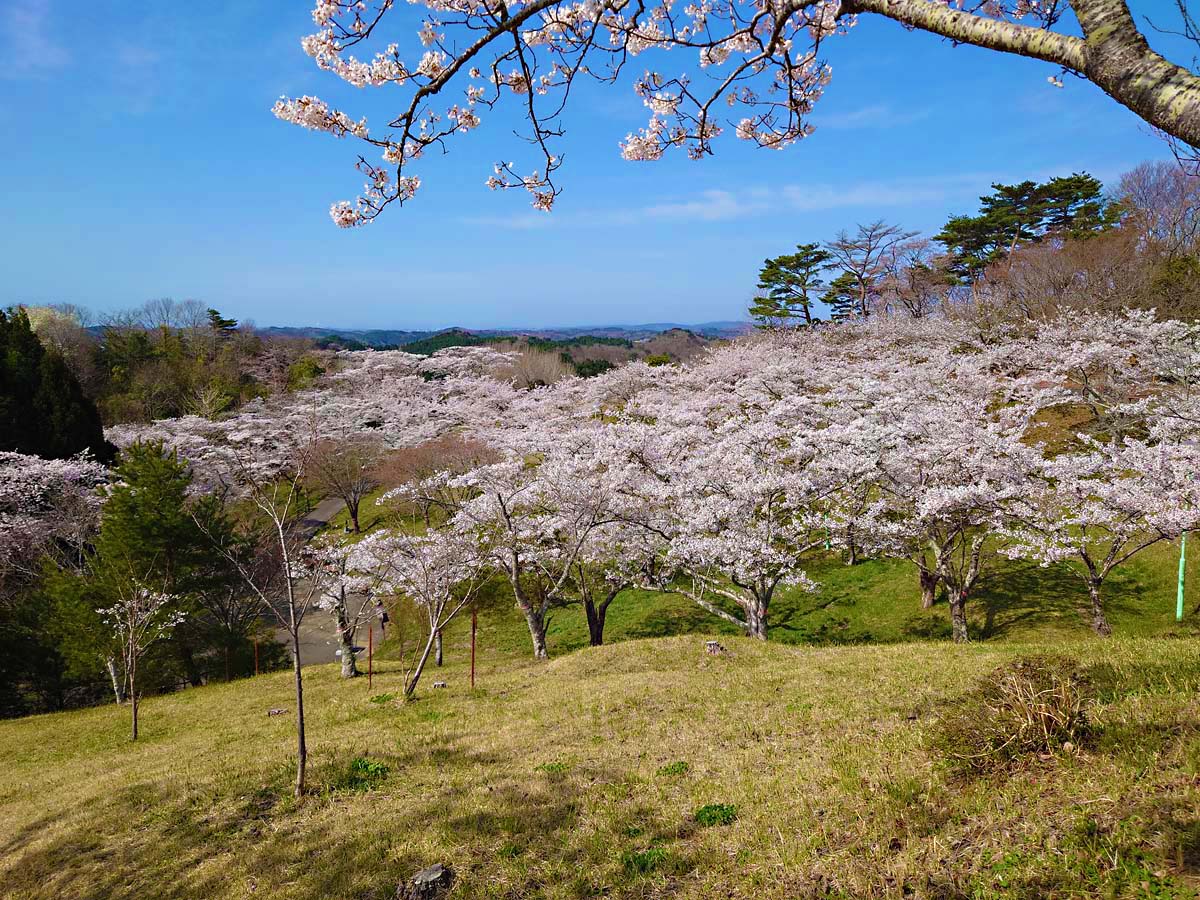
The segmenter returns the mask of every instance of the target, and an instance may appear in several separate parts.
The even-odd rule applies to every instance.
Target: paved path
[[[334,654],[338,647],[334,616],[320,609],[311,609],[302,622],[300,632],[300,661],[302,667],[337,662],[340,658]],[[325,498],[299,524],[307,540],[311,539],[346,506],[339,498]],[[285,629],[276,629],[276,637],[286,645],[290,647],[290,640]],[[367,635],[365,628],[360,628],[357,638],[359,644],[366,647]],[[381,640],[378,624],[372,623],[375,631],[374,638],[376,642]]]

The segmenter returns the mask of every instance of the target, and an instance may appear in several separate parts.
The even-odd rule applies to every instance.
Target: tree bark
[[[357,669],[354,649],[353,636],[345,606],[344,596],[335,608],[337,632],[341,656],[341,678],[354,678],[360,674]]]
[[[603,605],[598,607],[590,597],[584,599],[584,605],[589,632],[590,646],[602,646],[603,638],[606,609]]]
[[[952,634],[954,643],[967,643],[969,639],[966,614],[966,606],[967,596],[965,591],[955,591],[951,590],[949,599],[952,627]]]
[[[435,633],[435,665],[438,667],[442,667],[443,663],[443,638],[441,629],[438,629]]]
[[[118,676],[115,659],[110,657],[105,660],[105,666],[111,680],[116,705],[120,705],[126,700],[123,679]]]
[[[1089,597],[1092,611],[1092,626],[1096,634],[1105,637],[1111,636],[1112,628],[1106,617],[1101,597],[1101,582],[1095,579],[1089,579],[1088,584]]]
[[[432,651],[435,641],[436,632],[431,632],[421,656],[408,682],[405,687],[405,696],[410,698],[415,691],[424,668]]]
[[[940,578],[936,573],[920,568],[919,573],[921,593],[921,604],[923,609],[928,609],[933,607],[936,601],[936,593]]]
[[[548,659],[546,636],[546,627],[544,614],[539,610],[529,607],[522,607],[530,633],[533,646],[533,654],[536,659]]]
[[[298,798],[304,794],[307,756],[303,699],[303,690],[298,628],[295,618],[294,600],[291,604],[291,617],[293,626],[291,630],[294,678],[297,713],[297,768],[294,795]]]
[[[767,620],[767,602],[755,598],[745,605],[746,617],[746,629],[748,636],[766,642],[768,629]]]
[[[138,738],[138,714],[139,710],[137,686],[136,685],[136,657],[130,660],[128,675],[129,691],[131,714],[131,740],[136,741]]]

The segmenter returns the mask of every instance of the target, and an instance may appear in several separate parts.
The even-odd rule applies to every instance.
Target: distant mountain
[[[506,337],[531,337],[549,340],[568,340],[585,336],[622,339],[632,341],[652,338],[665,332],[679,330],[688,331],[709,339],[731,338],[752,330],[751,323],[734,321],[716,321],[692,325],[673,323],[654,323],[639,325],[614,325],[583,327],[517,328],[509,329],[475,329],[453,328],[425,331],[382,329],[352,329],[306,326],[271,326],[258,329],[266,335],[313,338],[333,338],[374,347],[389,346],[402,346],[418,342],[437,341],[439,336]]]

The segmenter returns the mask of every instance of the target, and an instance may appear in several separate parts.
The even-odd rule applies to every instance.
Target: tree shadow
[[[1009,636],[1017,632],[1049,628],[1075,631],[1086,630],[1088,625],[1086,589],[1078,578],[1061,566],[1043,567],[1024,561],[1014,561],[1007,563],[981,586],[968,610],[972,612],[977,636],[984,640]],[[1105,600],[1110,617],[1123,611],[1130,605],[1127,600],[1114,596]]]
[[[485,893],[483,886],[504,878],[509,896],[536,896],[571,872],[570,896],[596,896],[619,879],[645,877],[622,869],[623,853],[660,847],[676,873],[696,865],[682,841],[691,835],[687,823],[667,821],[617,772],[589,766],[537,769],[529,759],[515,761],[496,753],[469,752],[451,742],[433,742],[415,752],[371,755],[389,766],[389,772],[366,789],[325,789],[324,782],[348,765],[351,753],[333,753],[313,767],[312,793],[298,803],[290,797],[290,768],[283,766],[216,785],[189,785],[184,782],[140,783],[77,803],[67,821],[44,816],[21,829],[0,849],[0,883],[17,895],[30,897],[113,898],[200,898],[274,893],[286,884],[289,897],[341,897],[377,900],[394,896],[396,885],[436,861],[453,867],[468,896]],[[464,792],[455,774],[486,779],[486,788]],[[348,825],[346,809],[354,809],[354,825]],[[659,865],[658,851],[646,858]]]

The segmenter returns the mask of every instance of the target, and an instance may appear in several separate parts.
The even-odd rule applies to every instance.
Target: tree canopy
[[[100,460],[110,460],[115,449],[105,440],[100,416],[94,404],[86,397],[78,380],[57,350],[45,348],[32,329],[24,309],[0,310],[0,450],[19,452],[47,458],[66,458],[87,450]]]

